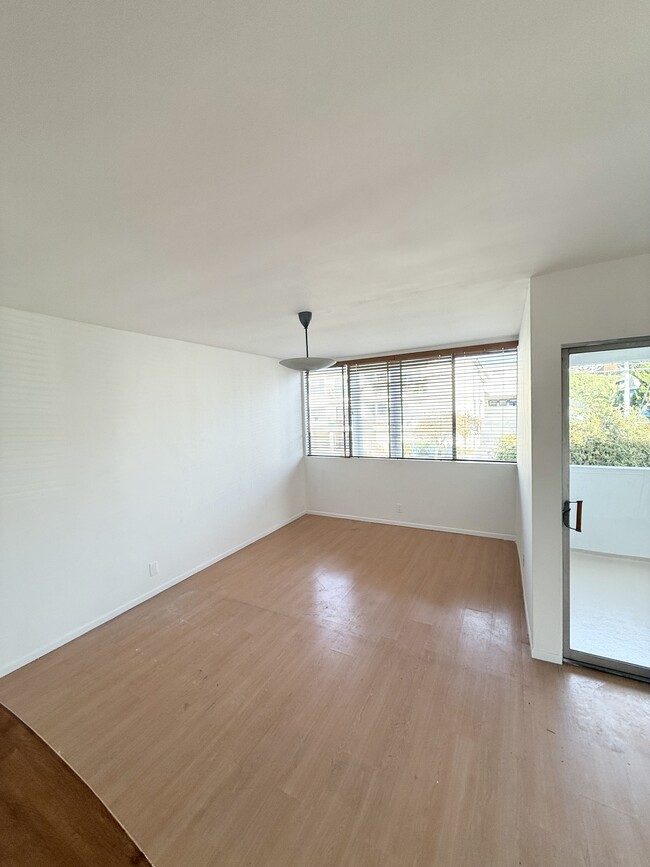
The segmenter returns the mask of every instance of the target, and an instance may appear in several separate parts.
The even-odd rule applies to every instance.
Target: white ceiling
[[[532,274],[639,253],[650,248],[650,2],[631,0],[345,0],[202,0],[115,2],[111,0],[3,0],[0,73],[3,93],[3,254],[0,302],[12,307],[280,357],[302,353],[302,331],[294,313],[313,309],[311,352],[339,357],[509,336],[518,331],[527,278]]]

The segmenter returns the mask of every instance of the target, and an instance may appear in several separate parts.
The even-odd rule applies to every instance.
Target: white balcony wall
[[[580,550],[633,557],[650,558],[650,472],[650,468],[581,466],[572,465],[570,470],[571,499],[584,499],[583,514],[583,532],[571,534],[571,547]]]

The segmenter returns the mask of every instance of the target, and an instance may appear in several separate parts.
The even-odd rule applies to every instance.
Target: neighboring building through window
[[[516,461],[517,367],[516,342],[476,348],[462,348],[360,361],[340,362],[333,368],[304,375],[307,454],[317,456],[407,458],[414,459],[493,461]]]

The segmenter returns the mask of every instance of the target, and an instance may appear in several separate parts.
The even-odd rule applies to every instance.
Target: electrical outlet
[[[153,577],[159,574],[159,566],[158,561],[154,561],[149,563],[149,575]]]
[[[397,513],[402,513],[402,505],[401,503],[397,503],[396,505],[396,509]]]

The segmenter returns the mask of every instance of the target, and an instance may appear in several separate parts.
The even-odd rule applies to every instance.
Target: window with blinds
[[[351,439],[351,455],[362,457],[390,457],[390,409],[388,364],[353,365],[348,368]]]
[[[307,445],[307,453],[311,455],[334,456],[349,456],[346,416],[347,418],[347,374],[344,367],[339,366],[304,375]]]
[[[364,457],[484,461],[516,461],[517,355],[516,343],[502,345],[448,350],[410,356],[340,362],[333,368],[304,375],[307,453],[316,456]]]

